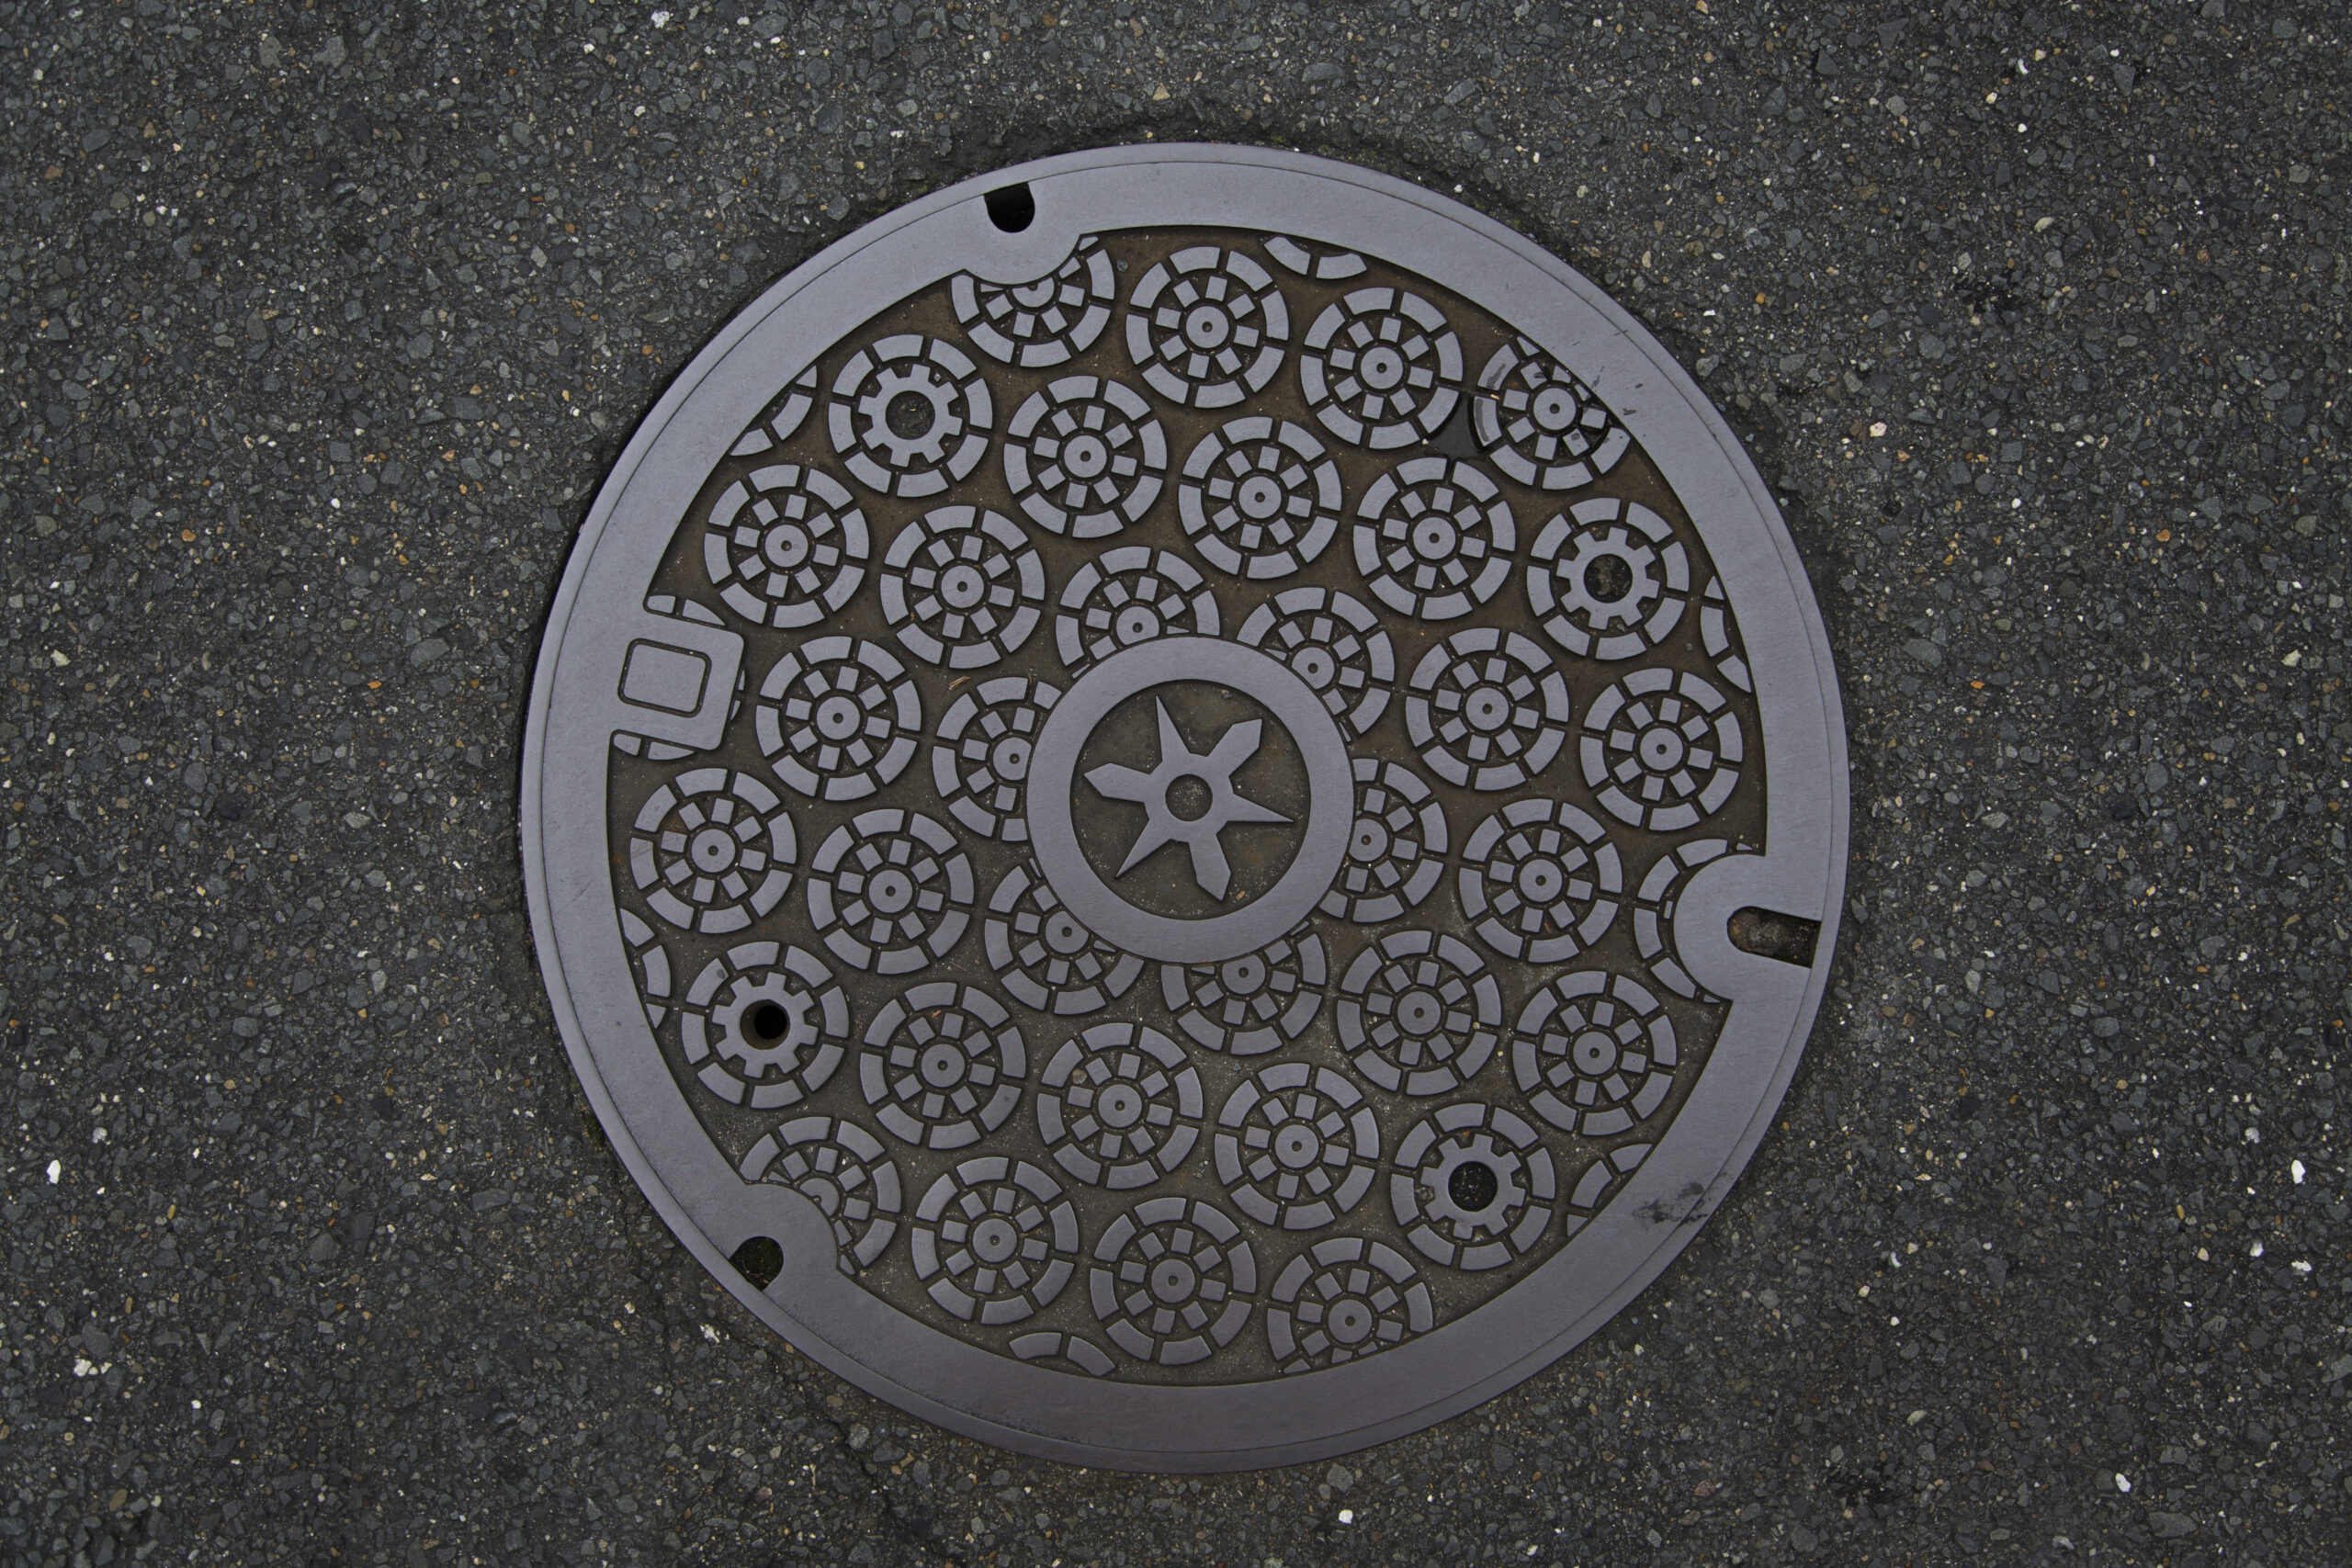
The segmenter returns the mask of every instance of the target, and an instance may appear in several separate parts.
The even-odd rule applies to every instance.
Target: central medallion
[[[1029,828],[1040,873],[1070,913],[1114,944],[1146,958],[1182,963],[1211,963],[1253,952],[1283,935],[1316,908],[1345,857],[1353,813],[1353,773],[1344,738],[1319,695],[1285,664],[1252,648],[1211,637],[1165,637],[1116,652],[1088,670],[1046,716],[1029,767]]]
[[[1206,753],[1194,752],[1169,711],[1167,696],[1152,693],[1150,702],[1157,717],[1159,761],[1148,773],[1113,761],[1084,769],[1084,778],[1101,796],[1141,806],[1146,817],[1113,875],[1122,879],[1163,846],[1179,845],[1188,852],[1194,887],[1212,900],[1223,901],[1232,885],[1232,869],[1221,837],[1230,825],[1289,825],[1293,818],[1241,794],[1235,781],[1236,772],[1261,753],[1263,722],[1255,717],[1230,722]],[[1089,739],[1100,744],[1109,726],[1106,722]]]

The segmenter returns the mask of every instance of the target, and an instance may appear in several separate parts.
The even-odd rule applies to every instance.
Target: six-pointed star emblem
[[[1115,874],[1122,876],[1165,843],[1179,842],[1189,850],[1196,885],[1213,898],[1223,899],[1230,882],[1230,871],[1219,836],[1232,823],[1288,823],[1289,818],[1238,795],[1231,776],[1261,746],[1261,721],[1253,718],[1232,723],[1206,754],[1193,753],[1162,703],[1156,699],[1160,760],[1148,773],[1116,764],[1099,765],[1084,774],[1090,785],[1105,796],[1143,805],[1147,819]],[[1170,790],[1188,778],[1206,795],[1205,808],[1188,818],[1178,815],[1170,803]]]

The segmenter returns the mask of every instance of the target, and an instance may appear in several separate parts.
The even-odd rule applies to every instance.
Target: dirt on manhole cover
[[[728,1288],[805,1353],[910,1412],[1000,1445],[1094,1465],[1201,1471],[1307,1460],[1357,1448],[1461,1411],[1537,1371],[1595,1330],[1688,1243],[1769,1126],[1818,1003],[1841,897],[1847,771],[1835,676],[1805,579],[1764,487],[1694,385],[1635,322],[1555,257],[1456,203],[1350,166],[1259,150],[1161,147],[1053,158],[930,197],[831,246],[729,322],[644,420],[594,506],[548,626],[530,712],[523,831],[542,967],[577,1070],[612,1139],[666,1219]]]

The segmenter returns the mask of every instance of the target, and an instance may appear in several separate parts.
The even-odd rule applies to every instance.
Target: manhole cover
[[[992,1443],[1091,1464],[1193,1471],[1301,1461],[1357,1448],[1462,1410],[1541,1369],[1599,1326],[1685,1246],[1769,1126],[1816,1008],[1840,904],[1847,778],[1835,675],[1804,576],[1764,488],[1702,394],[1645,332],[1577,274],[1499,225],[1422,190],[1345,165],[1264,151],[1170,146],[1054,158],[936,194],[842,240],[748,307],[679,377],[626,448],[591,513],[548,624],[530,712],[522,829],[542,967],[580,1077],[636,1179],[707,1267],[800,1350],[901,1407]]]

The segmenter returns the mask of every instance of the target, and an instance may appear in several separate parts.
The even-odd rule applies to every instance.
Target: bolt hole
[[[1010,233],[1026,231],[1035,217],[1035,201],[1026,182],[989,191],[984,197],[989,219],[1000,231]]]
[[[783,1038],[789,1030],[790,1021],[786,1010],[773,1001],[761,1003],[751,1011],[748,1021],[751,1030],[762,1041],[771,1043]]]
[[[1465,1213],[1481,1213],[1492,1205],[1499,1190],[1498,1176],[1488,1165],[1476,1162],[1466,1162],[1454,1168],[1448,1179],[1448,1193],[1453,1204]]]
[[[930,430],[934,419],[934,409],[930,400],[916,391],[902,391],[892,398],[886,406],[885,420],[893,433],[900,437],[910,438],[922,436]]]
[[[764,1235],[753,1235],[742,1243],[730,1257],[731,1265],[755,1288],[764,1291],[780,1273],[783,1263],[782,1248],[775,1239]]]
[[[1800,966],[1811,966],[1820,929],[1819,923],[1750,907],[1735,911],[1727,924],[1730,942],[1744,952]]]
[[[1608,555],[1590,561],[1584,570],[1584,586],[1587,593],[1597,602],[1612,604],[1624,600],[1633,591],[1634,580],[1631,565],[1620,557]]]

